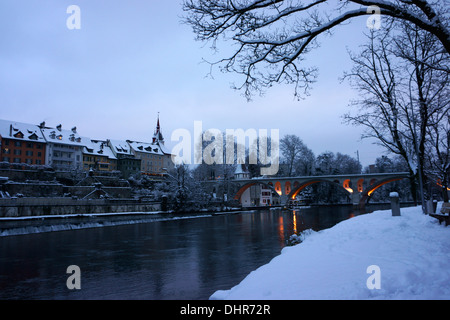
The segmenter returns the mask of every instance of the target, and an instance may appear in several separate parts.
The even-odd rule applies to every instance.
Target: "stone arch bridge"
[[[235,190],[239,190],[233,194],[229,194],[229,200],[232,196],[236,200],[240,201],[242,195],[246,190],[255,185],[261,185],[273,190],[280,196],[280,201],[281,205],[286,205],[290,199],[294,199],[303,189],[312,184],[324,182],[338,185],[348,192],[351,196],[353,205],[363,208],[367,200],[375,190],[382,186],[391,182],[409,178],[409,173],[405,172],[397,173],[354,174],[340,175],[309,176],[289,177],[265,177],[249,179],[234,179],[227,182],[233,185]],[[205,182],[208,189],[211,193],[218,189],[219,185],[223,185],[224,181],[219,179]]]

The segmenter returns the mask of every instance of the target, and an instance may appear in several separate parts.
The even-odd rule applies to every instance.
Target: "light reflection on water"
[[[0,237],[0,299],[206,299],[217,290],[229,289],[240,282],[244,277],[279,254],[291,235],[310,228],[317,230],[327,228],[356,214],[349,206],[306,208],[296,211],[266,210],[179,220],[159,221],[24,235]],[[81,270],[81,290],[71,291],[66,288],[66,270],[69,265],[78,265]]]

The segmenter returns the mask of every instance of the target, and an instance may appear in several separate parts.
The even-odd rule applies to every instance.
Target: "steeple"
[[[158,111],[157,123],[155,131],[153,137],[153,144],[161,143],[160,144],[164,145],[164,139],[162,134],[161,131],[160,126],[159,113]]]

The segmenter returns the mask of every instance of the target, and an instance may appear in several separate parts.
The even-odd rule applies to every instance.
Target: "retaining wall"
[[[136,212],[146,212],[161,211],[161,206],[160,202],[141,202],[132,200],[118,201],[105,199],[81,200],[75,200],[71,198],[20,198],[16,199],[0,199],[0,217],[23,217],[49,215],[71,215],[84,214],[113,213]]]

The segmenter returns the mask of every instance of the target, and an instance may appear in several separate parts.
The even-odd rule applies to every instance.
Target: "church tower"
[[[158,114],[157,123],[156,128],[154,133],[153,138],[152,144],[159,144],[164,145],[164,139],[161,130],[160,126],[159,113]]]

